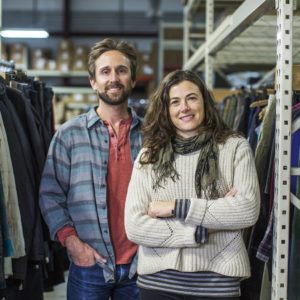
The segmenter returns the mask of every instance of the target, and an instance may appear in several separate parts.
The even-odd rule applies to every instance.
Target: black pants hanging
[[[26,284],[24,288],[20,291],[20,286],[15,285],[12,281],[8,280],[6,289],[0,289],[0,299],[11,300],[22,300],[26,299],[31,300],[43,300],[43,278],[42,269],[40,265],[32,264],[29,263],[27,269],[26,280]]]

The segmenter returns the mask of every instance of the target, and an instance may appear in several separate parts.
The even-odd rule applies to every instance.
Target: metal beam
[[[209,40],[214,28],[214,0],[206,0],[206,30],[205,32],[206,40]],[[207,85],[209,89],[213,89],[213,79],[214,75],[213,68],[214,60],[212,56],[210,55],[209,50],[210,49],[206,48],[205,55],[205,80]]]
[[[189,0],[187,5],[184,8],[184,12],[186,15],[190,15],[193,14],[197,7],[201,4],[201,0]]]
[[[70,15],[71,11],[70,0],[64,0],[63,5],[64,3],[63,12],[63,36],[66,40],[67,39],[70,37]]]
[[[293,96],[292,85],[292,71],[293,59],[292,55],[293,43],[293,1],[280,0],[276,1],[277,17],[277,60],[275,81],[276,99],[276,118],[275,141],[275,166],[274,213],[273,229],[274,235],[273,239],[272,270],[272,299],[275,300],[279,299],[284,300],[290,299],[287,294],[288,290],[289,246],[290,237],[289,227],[290,225],[290,185],[291,175],[290,171],[291,163],[291,135],[292,113],[292,100]]]
[[[2,30],[2,0],[0,0],[0,30]],[[2,56],[2,37],[0,34],[0,59]]]
[[[148,32],[128,31],[120,33],[121,32],[103,31],[94,31],[96,32],[90,31],[70,31],[69,33],[69,37],[98,37],[96,38],[103,37],[122,37],[149,38],[157,38],[158,34],[157,32]],[[49,31],[49,35],[53,37],[64,37],[64,32],[60,31]]]

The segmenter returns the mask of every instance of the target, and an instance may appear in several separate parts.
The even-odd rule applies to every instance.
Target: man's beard
[[[109,97],[107,93],[105,92],[102,93],[98,92],[98,95],[101,100],[107,104],[116,106],[124,103],[127,101],[129,96],[130,90],[124,90],[122,94],[117,98],[113,98]]]

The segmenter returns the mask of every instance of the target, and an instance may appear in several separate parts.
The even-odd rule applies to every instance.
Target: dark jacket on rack
[[[37,214],[38,208],[36,204],[37,189],[38,189],[33,171],[34,160],[30,145],[25,131],[20,121],[17,113],[13,105],[6,95],[6,87],[1,82],[0,109],[8,139],[9,149],[11,154],[13,167],[20,210],[25,243],[25,249],[27,256],[23,258],[13,260],[13,267],[14,277],[18,279],[25,280],[26,276],[28,259],[41,260],[43,259],[43,247],[39,247],[39,249],[34,249],[33,245],[38,245],[43,246],[43,238],[36,232],[40,231],[38,223]],[[35,239],[38,239],[40,242],[36,244]]]
[[[21,93],[23,97],[27,99],[30,103],[30,107],[36,121],[36,125],[38,129],[41,138],[43,142],[44,151],[47,155],[48,150],[54,131],[53,118],[52,103],[53,93],[52,89],[44,86],[35,81],[30,81],[25,85],[21,83],[16,83],[16,87]],[[42,94],[45,97],[40,98]],[[43,91],[39,92],[40,89],[43,89]]]
[[[26,255],[16,259],[12,259],[12,267],[13,277],[6,278],[4,284],[0,290],[0,298],[4,297],[9,300],[34,299],[36,300],[43,299],[43,281],[45,274],[45,268],[46,258],[44,238],[50,235],[48,230],[42,219],[38,203],[38,194],[39,184],[44,163],[53,132],[51,132],[50,124],[52,124],[52,95],[43,84],[37,86],[38,90],[35,90],[35,81],[29,78],[17,77],[13,73],[9,73],[6,77],[15,88],[8,87],[6,81],[0,77],[0,110],[7,139],[14,174],[23,231],[24,235]],[[26,95],[28,93],[35,96],[30,100]],[[47,108],[47,114],[44,113],[45,109],[44,104]],[[36,109],[42,109],[43,113]],[[1,266],[0,272],[4,270]],[[47,99],[42,96],[45,94]],[[3,262],[1,259],[0,267]]]
[[[42,126],[42,124],[37,124],[40,120],[37,120],[33,112],[33,108],[30,103],[29,99],[25,98],[22,93],[15,89],[7,87],[6,92],[7,95],[14,107],[19,118],[23,128],[28,138],[33,156],[33,164],[35,179],[38,187],[41,176],[46,156],[46,152],[43,151],[44,149],[41,136],[38,130],[38,126]]]

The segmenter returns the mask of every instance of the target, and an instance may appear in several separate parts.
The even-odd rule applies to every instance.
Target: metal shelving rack
[[[206,42],[208,41],[210,37],[213,32],[214,26],[214,0],[207,0],[206,3],[206,33],[205,31]],[[208,47],[206,47],[205,50],[205,77],[208,88],[212,89],[213,85],[213,71],[214,59],[210,52]]]
[[[283,0],[276,0],[277,20],[277,41],[276,86],[276,134],[275,139],[276,143],[275,154],[275,184],[274,223],[273,254],[272,281],[272,299],[287,299],[288,265],[289,231],[290,193],[290,178],[291,172],[290,168],[291,156],[291,117],[292,95],[292,41],[293,1]]]
[[[182,40],[176,39],[172,39],[166,40],[165,37],[165,30],[170,28],[173,29],[181,29],[183,28],[182,23],[161,22],[160,21],[159,32],[158,55],[158,75],[157,79],[159,83],[162,79],[164,75],[164,54],[165,50],[182,50],[183,47]]]
[[[247,0],[243,2],[233,14],[228,16],[224,20],[221,25],[216,28],[206,39],[205,43],[202,44],[184,63],[184,68],[189,69],[194,69],[198,66],[202,64],[205,58],[205,54],[208,53],[211,55],[214,55],[252,24],[274,6],[274,0]],[[191,10],[185,10],[184,13],[186,15],[190,13]],[[199,0],[189,0],[193,3],[195,3]],[[186,20],[190,17],[186,16],[185,15],[184,20]],[[190,7],[193,7],[192,3]],[[210,0],[205,1],[210,2]],[[208,5],[213,5],[209,3]]]
[[[26,72],[28,76],[36,77],[61,78],[59,77],[70,78],[88,78],[88,72],[86,71],[71,71],[49,70],[34,70],[30,69],[26,71]],[[64,86],[53,86],[53,90],[55,94],[90,94],[94,93],[93,89],[90,87]]]
[[[164,75],[165,61],[164,57],[165,55],[165,50],[183,50],[183,61],[187,60],[188,54],[188,47],[193,47],[189,43],[191,39],[203,40],[205,35],[205,34],[200,32],[198,33],[190,33],[190,28],[193,26],[200,30],[204,30],[204,24],[195,23],[191,24],[188,19],[187,21],[182,23],[172,22],[165,22],[161,21],[159,26],[159,30],[158,55],[158,70],[157,82],[161,81]],[[175,29],[183,31],[183,40],[181,39],[169,38],[165,38],[167,29]],[[183,63],[182,61],[178,62],[173,62],[179,65]],[[189,26],[185,25],[189,22]]]
[[[51,77],[88,77],[88,72],[86,71],[69,71],[51,70],[32,70],[30,69],[26,71],[26,72],[28,76],[32,76]]]
[[[211,32],[211,9],[213,6],[213,0],[206,0],[207,17],[206,24],[208,25],[206,41],[189,57],[190,46],[188,42],[184,46],[184,69],[194,69],[203,63],[211,65],[205,67],[205,76],[211,88],[211,71],[213,67],[213,62],[209,57],[215,55],[219,52],[235,38],[248,28],[268,11],[275,8],[277,13],[276,62],[276,121],[275,172],[274,227],[273,250],[272,285],[272,300],[287,300],[288,264],[289,224],[289,214],[291,201],[290,190],[290,183],[291,169],[290,165],[291,147],[291,117],[292,95],[292,73],[293,55],[292,48],[293,0],[245,0],[232,15],[228,16],[218,28]],[[194,12],[197,5],[199,5],[200,0],[189,0],[184,11],[184,27],[185,41],[187,38],[191,19],[190,14]]]

